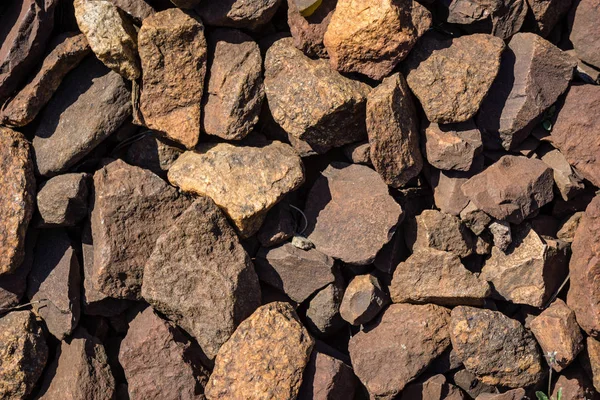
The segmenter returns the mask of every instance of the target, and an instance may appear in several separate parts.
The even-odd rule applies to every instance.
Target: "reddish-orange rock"
[[[314,57],[324,58],[328,57],[323,41],[324,36],[336,6],[338,0],[321,0],[320,4],[316,10],[309,16],[303,16],[298,8],[296,0],[288,0],[288,22],[295,46],[309,56]]]
[[[600,0],[578,0],[574,2],[569,21],[571,30],[569,38],[573,44],[574,49],[581,60],[600,69],[600,27],[597,20],[600,16]]]

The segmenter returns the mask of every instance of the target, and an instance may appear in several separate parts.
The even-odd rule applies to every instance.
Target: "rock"
[[[569,10],[571,8],[572,0],[526,0],[535,18],[536,23],[542,37],[547,37],[555,26],[565,15]]]
[[[557,238],[568,243],[572,243],[579,225],[580,221],[584,214],[584,212],[576,212],[565,221],[562,224],[557,234]]]
[[[33,68],[42,59],[47,41],[51,35],[54,25],[54,11],[58,0],[47,0],[41,1],[29,0],[14,2],[6,2],[3,6],[1,21],[4,28],[0,36],[0,103],[4,103],[18,87],[28,76]]]
[[[207,143],[198,147],[196,152],[187,152],[181,155],[168,171],[168,178],[171,183],[184,191],[211,197],[230,219],[243,237],[249,237],[256,233],[262,224],[268,211],[288,193],[298,188],[304,181],[303,165],[300,159],[289,145],[275,141],[265,143],[259,147],[237,146],[226,143],[213,144]]]
[[[554,103],[566,90],[572,77],[576,61],[549,42],[534,33],[518,33],[512,38],[503,54],[499,73],[481,106],[477,119],[477,125],[481,129],[485,142],[498,143],[508,150],[516,147],[529,135],[539,116]]]
[[[461,369],[453,375],[453,380],[455,384],[466,392],[468,396],[474,399],[478,397],[481,393],[495,393],[495,387],[483,383],[473,374],[465,369]]]
[[[40,116],[41,122],[37,128],[33,142],[37,169],[40,175],[51,176],[66,171],[80,161],[106,138],[118,129],[131,114],[131,93],[120,75],[108,69],[91,56],[85,60],[66,77]]]
[[[600,31],[596,22],[600,13],[598,0],[575,0],[569,17],[570,33],[569,38],[579,58],[585,62],[594,66],[600,69],[600,57],[599,50]]]
[[[35,75],[27,84],[6,106],[1,113],[0,119],[4,125],[21,127],[31,123],[57,90],[64,77],[83,60],[85,56],[89,54],[90,49],[84,35],[76,35],[72,33],[66,33],[58,36],[51,45],[52,49]]]
[[[570,287],[567,298],[567,305],[575,312],[578,324],[589,335],[600,338],[600,313],[598,309],[600,302],[600,288],[595,284],[600,268],[600,244],[597,239],[600,232],[600,197],[596,196],[588,206],[585,213],[582,217],[571,247],[572,254],[569,266],[570,276]]]
[[[392,274],[398,263],[404,260],[408,257],[410,252],[406,244],[404,232],[401,228],[394,233],[394,234],[391,240],[386,244],[382,248],[377,254],[373,263],[378,270],[390,275]]]
[[[600,102],[600,88],[594,85],[571,86],[558,115],[552,129],[551,138],[552,142],[581,176],[590,181],[595,187],[600,187],[600,159],[598,155],[600,151],[600,145],[592,133],[600,124],[600,117],[594,111]]]
[[[552,397],[558,399],[558,391],[562,389],[562,394],[561,399],[566,400],[598,400],[600,396],[595,390],[589,379],[583,370],[572,367],[562,372],[555,383],[552,393]]]
[[[215,367],[206,388],[206,396],[208,400],[223,399],[234,399],[260,396],[268,393],[269,398],[296,399],[302,380],[302,374],[311,354],[314,342],[299,320],[292,306],[281,302],[272,302],[258,308],[249,318],[242,322],[231,337],[221,348],[215,362]]]
[[[376,80],[380,80],[389,74],[401,60],[405,58],[421,35],[430,28],[432,21],[430,12],[414,0],[394,1],[390,0],[382,1],[371,0],[357,3],[351,0],[339,0],[324,36],[323,41],[333,68],[343,72],[358,72]],[[380,40],[385,37],[389,40]]]
[[[256,30],[271,20],[275,14],[282,0],[225,0],[227,1],[211,2],[201,1],[196,10],[206,24],[214,26],[221,26],[237,28],[246,28],[252,30]]]
[[[445,306],[467,305],[482,306],[485,300],[491,293],[488,283],[465,268],[461,262],[459,257],[449,252],[432,249],[418,249],[405,261],[400,263],[396,269],[389,289],[393,303],[432,303]]]
[[[421,214],[416,217],[416,226],[408,226],[407,241],[414,251],[418,249],[435,249],[450,252],[462,258],[472,255],[475,242],[473,235],[461,223],[457,217],[434,210],[424,210]]]
[[[361,331],[351,338],[349,344],[349,350],[355,373],[368,390],[371,397],[384,400],[390,400],[403,390],[406,385],[422,373],[433,360],[444,352],[450,343],[448,332],[448,325],[450,318],[449,311],[442,307],[430,304],[424,305],[394,304],[389,307],[368,331]]]
[[[397,188],[404,186],[407,182],[419,174],[423,165],[423,161],[419,146],[419,137],[416,112],[406,81],[399,72],[385,79],[375,90],[371,91],[367,99],[366,122],[370,148],[370,160],[387,185]]]
[[[263,247],[272,247],[284,243],[293,237],[296,227],[296,223],[292,215],[289,203],[283,201],[276,204],[267,214],[264,222],[257,234],[257,238]]]
[[[469,203],[469,199],[462,193],[462,184],[466,182],[469,178],[473,176],[472,172],[447,171],[432,169],[430,172],[430,185],[433,190],[433,194],[435,205],[438,208],[444,213],[457,216],[466,208]]]
[[[324,353],[320,352],[315,349],[313,352],[304,372],[303,381],[298,396],[298,400],[318,400],[341,399],[353,399],[355,394],[356,378],[351,368],[343,362]]]
[[[356,265],[366,265],[373,262],[377,253],[391,238],[403,216],[403,210],[388,193],[388,188],[376,172],[367,167],[355,164],[332,163],[322,173],[309,192],[304,211],[308,221],[307,236],[315,245],[317,250],[346,263]],[[369,186],[368,191],[356,189]]]
[[[314,146],[326,147],[336,147],[366,139],[365,113],[367,96],[370,90],[368,85],[346,78],[332,69],[326,60],[312,60],[294,47],[292,39],[286,38],[277,41],[268,50],[265,59],[265,77],[264,84],[269,107],[274,120],[289,134]]]
[[[593,381],[593,385],[597,392],[600,387],[600,342],[592,337],[587,337],[586,342],[586,347],[585,356],[582,364],[587,365],[590,375]]]
[[[47,373],[43,381],[38,398],[42,400],[50,400],[64,398],[75,400],[110,400],[114,398],[115,390],[115,381],[108,361],[108,357],[104,347],[100,341],[86,332],[83,328],[79,328],[69,342],[64,341],[60,343],[55,360],[48,369],[54,373]]]
[[[110,0],[111,2],[134,19],[137,24],[141,23],[145,19],[152,15],[156,12],[152,6],[145,0]]]
[[[539,208],[553,200],[553,181],[552,170],[542,161],[518,156],[506,155],[482,172],[474,176],[462,185],[462,191],[476,207],[495,218],[501,220],[516,224],[520,223]]]
[[[26,291],[27,281],[27,277],[31,269],[33,262],[33,256],[38,230],[30,229],[27,234],[24,247],[25,255],[24,260],[15,272],[0,275],[0,309],[8,309],[18,305]]]
[[[441,374],[437,374],[421,383],[412,383],[405,388],[399,398],[401,400],[423,399],[434,400],[464,400],[465,397],[461,391],[454,385],[447,383],[445,376]]]
[[[154,14],[144,20],[138,36],[139,53],[143,72],[141,93],[139,99],[139,107],[145,126],[163,134],[167,138],[177,142],[190,149],[197,144],[200,132],[201,106],[206,71],[207,45],[204,35],[204,27],[197,15],[177,9],[169,9]]]
[[[353,325],[363,325],[371,321],[379,314],[382,309],[390,303],[389,295],[383,290],[377,278],[370,274],[365,275],[360,275],[353,278],[346,289],[340,307],[340,314],[343,319]]]
[[[510,223],[503,221],[496,220],[489,224],[488,228],[493,238],[494,246],[498,248],[502,252],[506,253],[509,247],[512,242],[512,233]]]
[[[434,123],[430,123],[424,130],[425,151],[427,160],[433,167],[443,170],[470,171],[474,166],[475,158],[481,154],[483,149],[481,133],[472,120],[468,120],[467,122],[441,125]]]
[[[160,176],[166,179],[166,173],[175,161],[184,151],[168,143],[164,139],[148,135],[130,145],[125,156],[125,161],[132,165],[147,169]]]
[[[142,292],[142,297],[157,310],[177,324],[195,338],[208,358],[213,359],[222,344],[226,342],[237,326],[260,305],[260,287],[251,260],[241,245],[234,231],[219,208],[208,197],[200,197],[156,240],[156,246],[145,265]]]
[[[483,393],[477,396],[476,400],[523,400],[527,399],[525,389],[521,388],[510,390],[503,393]]]
[[[74,226],[86,217],[88,213],[88,196],[89,192],[88,187],[90,175],[86,173],[74,173],[56,176],[41,184],[37,194],[37,208],[45,225],[64,226]]]
[[[447,21],[451,23],[461,24],[464,29],[468,31],[483,32],[492,34],[503,39],[508,39],[516,33],[520,31],[526,17],[528,10],[527,4],[525,0],[491,0],[487,1],[459,0],[453,0],[449,7]]]
[[[555,356],[556,362],[551,366],[555,371],[560,372],[574,360],[583,348],[583,337],[581,333],[575,317],[575,314],[562,300],[558,299],[553,302],[551,306],[544,311],[530,322],[530,328],[536,339],[540,345],[544,354],[550,354],[556,352]]]
[[[477,235],[480,235],[491,222],[492,218],[487,214],[478,208],[474,203],[469,201],[467,205],[460,213],[460,219],[471,231]]]
[[[338,0],[322,0],[314,12],[308,16],[304,16],[299,9],[296,0],[288,0],[288,18],[287,20],[294,43],[294,46],[304,52],[307,56],[312,57],[324,58],[328,57],[323,41],[324,36],[336,6]]]
[[[480,34],[474,34],[451,39],[442,38],[432,35],[427,35],[419,42],[406,61],[405,66],[408,72],[406,76],[408,85],[412,91],[420,101],[429,121],[439,123],[455,123],[467,121],[476,114],[496,77],[500,68],[501,55],[505,47],[503,40],[490,35]]]
[[[89,43],[92,50],[98,59],[102,61],[105,65],[129,80],[137,80],[141,74],[137,51],[137,33],[132,23],[120,13],[118,8],[110,0],[75,0],[74,5],[77,24]]]
[[[499,385],[511,388],[515,388],[532,385],[539,382],[543,377],[544,373],[541,363],[541,356],[533,338],[518,321],[511,319],[499,312],[463,306],[452,309],[450,325],[450,336],[453,348],[463,362],[467,370],[476,375],[483,383],[494,386]]]
[[[315,248],[315,245],[308,239],[300,235],[294,235],[291,241],[292,245],[297,248],[307,251],[311,249]]]
[[[34,211],[35,179],[30,145],[23,135],[8,128],[0,127],[0,179],[0,224],[3,228],[0,232],[0,275],[16,272],[26,256],[24,252],[26,231]]]
[[[116,160],[94,173],[95,198],[91,216],[91,221],[94,249],[94,265],[92,273],[92,281],[95,288],[110,297],[134,300],[139,300],[144,267],[153,250],[157,238],[172,225],[176,218],[187,208],[192,201],[178,194],[177,190],[149,171],[129,165],[120,160]]]
[[[351,163],[371,166],[372,164],[370,156],[370,146],[369,142],[359,142],[348,144],[342,147],[342,151],[346,157]]]
[[[309,330],[319,336],[329,336],[340,330],[346,324],[339,312],[345,289],[344,279],[338,274],[336,274],[335,281],[319,291],[309,302],[306,312],[306,325]]]
[[[262,59],[258,45],[253,41],[251,37],[239,31],[231,30],[215,30],[209,37],[209,45],[213,56],[208,81],[206,100],[203,106],[203,130],[210,135],[215,135],[227,140],[239,140],[244,138],[252,131],[258,120],[264,95],[262,79]]]
[[[576,196],[585,186],[580,177],[572,169],[564,155],[559,151],[554,149],[542,152],[540,159],[553,169],[554,182],[560,193],[562,198],[566,201]]]
[[[2,364],[2,374],[0,374],[0,392],[5,399],[25,399],[31,393],[42,373],[48,358],[48,348],[41,328],[36,321],[34,314],[29,311],[15,311],[0,317],[0,360]]]

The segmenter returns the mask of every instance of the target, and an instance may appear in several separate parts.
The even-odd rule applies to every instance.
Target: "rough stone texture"
[[[554,384],[552,395],[553,398],[558,399],[558,390],[562,388],[562,400],[597,400],[600,398],[600,394],[595,390],[590,380],[583,370],[575,367],[563,371]]]
[[[357,164],[368,165],[372,165],[370,154],[370,144],[367,142],[356,142],[358,143],[353,143],[343,146],[342,150],[347,159],[352,163]]]
[[[506,253],[509,247],[513,240],[512,237],[512,232],[510,223],[496,220],[489,224],[488,229],[492,236],[494,245],[496,247],[502,252]]]
[[[481,235],[481,234],[490,223],[493,220],[490,216],[478,208],[474,203],[469,201],[467,205],[460,213],[460,219],[471,231],[477,235]]]
[[[251,30],[255,30],[270,21],[279,7],[281,0],[226,0],[222,1],[214,2],[201,1],[196,10],[203,20],[207,25],[222,26],[238,28],[246,28]]]
[[[461,262],[458,256],[448,252],[431,249],[421,249],[414,252],[408,259],[397,266],[389,289],[393,303],[432,303],[446,306],[467,305],[482,306],[485,300],[491,293],[488,283],[465,268]]]
[[[588,364],[589,368],[590,376],[593,381],[593,386],[595,387],[596,391],[600,391],[600,342],[592,337],[587,337],[586,342],[586,348],[585,359],[584,364]]]
[[[0,317],[0,361],[2,365],[2,374],[0,374],[0,393],[3,399],[23,399],[28,397],[42,373],[48,358],[48,348],[41,328],[36,321],[34,314],[29,311],[15,311]]]
[[[463,193],[481,210],[497,219],[516,224],[520,223],[528,216],[553,199],[553,174],[551,169],[540,160],[517,156],[505,155],[487,169],[471,178],[462,187]]]
[[[423,161],[419,146],[419,136],[416,113],[412,98],[404,77],[399,72],[385,79],[375,90],[371,91],[367,99],[366,122],[370,148],[370,160],[387,185],[397,188],[404,186],[408,181],[419,174],[423,165]]]
[[[143,298],[155,308],[193,336],[210,359],[215,357],[220,347],[231,335],[239,323],[251,314],[260,304],[260,287],[251,260],[239,242],[235,232],[219,209],[212,200],[206,197],[199,197],[173,224],[168,230],[157,239],[155,247],[145,266],[142,293]]]
[[[342,361],[315,349],[313,352],[304,372],[302,385],[299,392],[298,400],[319,400],[350,399],[354,398],[356,383],[356,378],[351,368]]]
[[[168,170],[175,161],[184,151],[168,143],[160,138],[148,135],[142,139],[135,142],[128,148],[125,160],[130,164],[149,170],[166,179],[166,174]]]
[[[127,334],[121,343],[118,358],[127,379],[129,396],[130,400],[177,400],[181,399],[192,400],[204,400],[204,387],[207,380],[207,373],[200,364],[201,356],[201,350],[181,333],[178,328],[157,316],[150,306],[131,320]]]
[[[144,265],[152,253],[156,240],[190,204],[190,200],[178,194],[177,190],[149,171],[129,165],[120,160],[116,160],[94,173],[95,196],[91,219],[94,248],[94,265],[92,273],[92,281],[95,288],[108,296],[133,300],[140,299],[140,290],[142,283]]]
[[[283,201],[276,204],[267,214],[264,222],[257,234],[257,238],[263,247],[272,247],[287,241],[293,237],[296,227],[296,223],[291,212],[292,210],[287,202]]]
[[[24,251],[26,231],[34,211],[35,181],[30,145],[23,135],[8,128],[0,127],[0,182],[0,224],[2,228],[0,232],[0,275],[15,272],[23,262],[25,255]]]
[[[571,8],[572,0],[526,0],[532,12],[536,21],[540,34],[544,37],[548,36],[554,27],[565,15],[569,10]]]
[[[578,323],[584,331],[595,337],[600,337],[600,287],[596,284],[600,271],[600,243],[598,239],[600,232],[600,196],[596,196],[588,206],[581,220],[571,247],[572,254],[569,266],[570,274],[570,288],[568,293],[567,302],[570,308],[575,312]]]
[[[437,169],[445,170],[466,171],[470,171],[474,166],[475,158],[481,154],[483,149],[481,133],[472,120],[461,123],[440,125],[436,123],[431,123],[424,128],[425,155],[428,162]]]
[[[421,35],[430,28],[432,22],[431,15],[427,9],[415,1],[409,0],[394,1],[390,0],[381,1],[377,0],[360,1],[352,0],[339,0],[324,36],[324,44],[329,55],[332,67],[343,72],[359,72],[374,79],[380,80],[389,74],[401,60],[405,58]]]
[[[495,387],[483,383],[473,374],[465,369],[459,369],[452,377],[455,384],[466,392],[467,395],[474,399],[479,395],[483,393],[495,393]]]
[[[441,374],[437,374],[421,383],[414,383],[407,386],[403,391],[399,399],[404,400],[424,399],[431,400],[464,400],[465,398],[464,394],[454,385],[447,383],[445,376]]]
[[[120,13],[118,8],[109,0],[74,0],[75,16],[80,29],[87,39],[92,50],[98,59],[102,61],[105,65],[129,80],[135,80],[140,77],[141,72],[137,52],[137,33],[132,23]]]
[[[154,8],[145,0],[110,0],[113,4],[133,18],[136,22],[140,23],[146,18],[150,16],[155,13]]]
[[[450,325],[450,336],[453,348],[463,363],[467,370],[473,373],[484,383],[491,385],[500,385],[511,388],[515,388],[527,386],[537,383],[543,378],[544,373],[541,361],[541,357],[535,341],[532,336],[518,321],[511,319],[499,312],[460,306],[452,309]]]
[[[197,15],[174,8],[153,14],[144,20],[138,35],[138,43],[142,69],[142,88],[139,100],[139,105],[144,125],[191,149],[197,144],[200,132],[201,106],[206,71],[207,45],[204,35],[204,26]]]
[[[7,309],[19,304],[26,290],[27,282],[27,278],[33,263],[35,243],[37,238],[37,230],[29,229],[24,246],[25,256],[23,261],[17,270],[11,273],[0,275],[0,309]]]
[[[597,0],[575,0],[570,17],[570,34],[569,38],[572,43],[575,50],[581,60],[600,69],[600,30],[597,23],[600,12],[600,2]]]
[[[37,169],[41,176],[49,176],[64,172],[79,162],[100,143],[120,127],[131,114],[131,94],[122,77],[115,72],[109,70],[92,56],[85,60],[66,77],[40,116],[41,122],[36,131],[33,141]]]
[[[457,217],[461,212],[469,203],[469,199],[463,194],[461,186],[474,174],[470,172],[450,171],[446,171],[434,169],[429,169],[429,181],[430,185],[433,190],[433,195],[435,206],[440,209],[443,213],[449,214]]]
[[[600,187],[600,142],[594,134],[600,125],[600,116],[596,111],[600,104],[600,88],[594,85],[571,86],[565,99],[563,107],[559,112],[553,127],[551,135],[551,141],[561,152],[582,177],[588,180],[596,187]]]
[[[293,39],[295,47],[301,50],[310,57],[327,58],[328,55],[323,43],[323,39],[338,0],[322,0],[316,10],[310,16],[303,16],[298,8],[296,0],[287,0],[288,8],[288,23]]]
[[[365,113],[367,96],[370,90],[368,85],[346,78],[331,68],[326,60],[312,60],[294,47],[292,38],[284,38],[274,43],[267,52],[265,59],[265,90],[270,110],[274,120],[289,134],[314,146],[326,147],[336,147],[366,139]]]
[[[523,400],[527,399],[525,389],[521,388],[516,389],[512,389],[500,394],[492,393],[483,393],[477,396],[476,400]]]
[[[474,34],[451,39],[441,39],[435,35],[427,35],[419,42],[406,61],[407,75],[407,84],[419,100],[429,121],[439,123],[455,123],[467,121],[475,115],[488,92],[500,68],[501,55],[505,47],[503,40],[494,36],[482,34]]]
[[[463,225],[457,217],[435,210],[424,210],[421,214],[416,217],[416,227],[411,223],[407,228],[407,233],[406,238],[408,243],[414,250],[421,249],[435,249],[450,252],[462,258],[470,256],[473,252],[475,241],[473,236],[469,230]]]
[[[66,74],[76,67],[91,50],[83,34],[77,35],[73,33],[66,33],[58,36],[51,45],[51,49],[37,73],[27,84],[8,104],[1,112],[0,119],[4,125],[21,127],[31,123],[50,99],[59,86]]]
[[[306,312],[306,325],[310,331],[320,336],[328,336],[340,330],[346,324],[339,312],[340,306],[344,295],[345,285],[343,278],[338,274],[336,274],[335,281],[318,292],[309,302]]]
[[[249,318],[242,322],[231,337],[221,348],[215,362],[215,367],[206,388],[206,397],[210,400],[224,400],[267,396],[274,399],[295,399],[300,388],[303,370],[308,362],[314,342],[299,320],[292,306],[281,302],[272,302],[257,309]]]
[[[388,188],[376,172],[368,167],[356,164],[332,163],[322,173],[310,190],[304,211],[308,221],[308,226],[306,232],[307,238],[313,242],[318,250],[330,256],[349,264],[364,265],[372,263],[377,253],[391,238],[403,216],[403,210],[388,193]],[[368,191],[357,189],[369,187]]]
[[[506,149],[513,149],[526,138],[542,113],[553,104],[567,89],[571,80],[576,61],[551,43],[533,33],[518,33],[512,38],[503,54],[499,73],[481,106],[476,125],[482,130],[484,141],[500,144]]]
[[[562,224],[560,228],[557,233],[557,238],[564,241],[568,243],[572,243],[575,237],[576,231],[578,229],[580,221],[584,214],[584,212],[576,212],[565,220]]]
[[[559,151],[555,149],[539,153],[541,160],[553,169],[553,173],[555,184],[559,191],[562,198],[566,201],[576,196],[585,186],[578,174],[574,172],[564,155]]]
[[[57,399],[74,400],[113,400],[115,392],[115,381],[108,362],[108,358],[104,347],[100,341],[86,332],[83,328],[79,328],[69,342],[61,342],[54,361],[50,366],[45,376],[37,398],[41,400],[53,400]]]
[[[453,23],[462,24],[464,29],[471,32],[482,32],[492,34],[503,39],[508,39],[520,30],[525,20],[528,10],[527,4],[525,0],[488,0],[484,1],[462,0],[453,0],[449,7],[447,22]]]
[[[434,359],[443,353],[450,344],[448,328],[450,317],[449,310],[439,306],[429,304],[425,305],[393,304],[389,307],[371,329],[359,332],[350,339],[349,350],[355,373],[368,390],[372,398],[384,400],[391,400],[411,381],[421,374]]]
[[[89,191],[88,187],[90,175],[86,173],[73,173],[56,176],[52,178],[40,185],[37,195],[37,208],[45,225],[66,226],[74,226],[88,215],[88,195]]]
[[[332,271],[334,267],[334,259],[314,249],[306,251],[297,248],[289,242],[271,249],[262,248],[258,253],[255,260],[257,274],[261,280],[282,291],[297,303],[301,303],[316,292],[334,281],[334,275]]]
[[[378,279],[370,274],[365,275],[360,275],[353,278],[346,289],[339,309],[341,317],[352,325],[362,325],[367,323],[374,319],[385,306],[390,303],[389,295],[384,291]]]
[[[300,159],[289,145],[275,141],[263,143],[260,147],[237,146],[226,143],[212,144],[204,144],[198,147],[196,152],[187,152],[181,155],[169,169],[168,178],[171,183],[184,191],[211,197],[230,219],[243,237],[249,237],[256,233],[262,224],[268,211],[288,193],[298,188],[304,181],[303,165]]]
[[[217,30],[209,35],[209,45],[213,56],[209,71],[208,85],[206,99],[203,108],[203,130],[210,135],[215,135],[227,140],[236,140],[243,139],[252,131],[258,120],[264,95],[262,76],[262,59],[258,45],[253,41],[251,37],[239,31],[231,30]]]

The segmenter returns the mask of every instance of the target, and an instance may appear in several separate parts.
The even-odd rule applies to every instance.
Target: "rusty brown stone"
[[[425,154],[427,160],[433,167],[443,170],[470,171],[474,166],[476,157],[482,153],[483,147],[481,133],[472,120],[466,122],[455,124],[448,124],[440,125],[435,123],[431,123],[424,128]]]
[[[203,20],[208,25],[238,28],[246,28],[252,30],[256,30],[272,19],[282,0],[222,0],[224,1],[213,2],[201,1],[196,10]],[[189,3],[189,0],[177,0],[177,2],[185,1]],[[193,2],[198,3],[198,0],[192,0]]]
[[[586,350],[582,359],[582,364],[587,367],[587,371],[590,375],[594,387],[596,391],[600,391],[600,341],[599,341],[592,337],[587,337],[586,342]]]
[[[345,287],[345,283],[343,277],[338,273],[335,277],[335,281],[316,293],[314,297],[309,301],[306,313],[306,325],[309,330],[319,336],[329,336],[339,331],[342,327],[346,326],[346,322],[341,317],[339,310],[343,298]]]
[[[341,317],[346,321],[352,325],[362,325],[366,324],[375,318],[381,311],[386,306],[390,303],[389,295],[384,291],[378,279],[373,275],[368,274],[364,275],[358,275],[351,280],[346,289],[339,309]]]
[[[322,0],[317,9],[309,16],[303,16],[298,8],[296,0],[288,0],[288,24],[296,47],[301,50],[310,57],[315,57],[324,58],[328,57],[323,41],[324,36],[336,6],[338,0]]]
[[[433,190],[434,202],[437,208],[444,213],[456,216],[460,215],[462,211],[466,208],[469,203],[469,199],[462,193],[462,185],[475,174],[471,172],[449,171],[431,169],[429,178],[431,187]]]
[[[285,200],[276,204],[267,214],[264,222],[257,234],[257,238],[263,247],[272,247],[284,243],[293,237],[296,229],[296,222],[292,213],[292,209],[289,204]]]
[[[571,7],[572,3],[572,0],[526,0],[534,16],[539,31],[542,37],[548,36],[557,23],[564,17]]]
[[[366,165],[371,166],[372,164],[370,154],[370,144],[367,142],[356,142],[358,143],[353,143],[343,146],[342,149],[343,152],[346,157],[352,163]]]
[[[575,50],[581,60],[600,69],[600,28],[597,23],[600,12],[600,2],[597,0],[574,0],[569,19],[570,31],[569,38],[572,43]]]
[[[552,149],[544,148],[537,152],[543,162],[553,169],[554,180],[562,198],[566,201],[573,198],[586,187],[578,173],[574,172],[566,158],[560,151],[553,148]]]
[[[60,175],[52,178],[40,185],[37,195],[37,208],[45,226],[74,226],[82,220],[88,215],[88,200],[90,175],[86,173],[73,173]]]
[[[477,396],[476,400],[527,400],[525,389],[521,388],[509,390],[503,393],[483,393]]]
[[[148,135],[141,139],[131,144],[128,149],[125,157],[125,161],[132,165],[138,166],[142,168],[147,169],[160,176],[164,179],[167,175],[167,172],[174,162],[184,152],[180,148],[175,146],[161,138],[152,135]]]
[[[480,32],[492,34],[503,39],[508,39],[516,33],[520,31],[526,17],[528,10],[526,0],[453,0],[449,6],[447,22],[461,24],[462,28],[469,32]]]
[[[299,392],[298,400],[320,400],[343,399],[353,399],[355,394],[356,378],[351,368],[342,361],[315,349],[312,353],[310,360],[304,372],[302,385]]]
[[[564,241],[568,243],[572,243],[575,237],[575,235],[582,217],[584,216],[584,212],[577,212],[570,216],[561,224],[560,228],[557,233],[557,238]]]
[[[574,366],[562,372],[556,381],[553,386],[552,397],[558,400],[558,391],[561,390],[561,400],[596,400],[600,399],[600,395],[594,388],[591,381],[582,369],[574,365]]]
[[[407,386],[403,391],[399,399],[404,400],[424,399],[431,400],[465,400],[466,398],[460,389],[453,385],[447,382],[446,378],[443,374],[438,374],[420,383],[413,383]]]
[[[156,12],[152,6],[145,0],[110,0],[112,3],[132,17],[137,23],[141,23],[144,19],[150,16]]]

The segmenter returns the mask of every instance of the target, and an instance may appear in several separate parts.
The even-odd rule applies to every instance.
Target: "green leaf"
[[[547,396],[542,392],[541,391],[537,391],[536,394],[537,399],[540,400],[549,400]]]
[[[561,400],[562,398],[562,387],[558,389],[557,396],[557,400]]]

